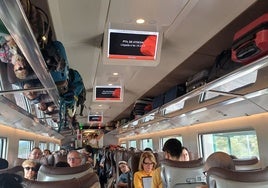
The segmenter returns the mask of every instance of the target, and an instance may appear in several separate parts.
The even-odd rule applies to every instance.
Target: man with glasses
[[[74,167],[82,165],[82,157],[81,153],[77,152],[79,151],[73,150],[69,152],[67,156],[67,161],[70,166],[70,167]]]

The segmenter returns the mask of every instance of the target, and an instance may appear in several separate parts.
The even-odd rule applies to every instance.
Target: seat
[[[10,173],[19,175],[23,177],[24,173],[24,170],[22,166],[17,166],[13,167],[5,169],[0,170],[0,174],[5,173]]]
[[[95,188],[100,188],[100,185],[98,177],[96,173],[88,173],[88,174],[81,176],[83,177],[68,179],[69,180],[51,181],[34,181],[25,179],[23,183],[24,185],[24,187],[31,188],[48,188],[46,187],[53,188]]]
[[[268,186],[268,168],[263,169],[259,170],[249,171],[237,171],[221,168],[215,167],[208,169],[207,175],[207,179],[210,188],[225,188],[229,187],[242,188],[253,188],[251,187],[258,188],[267,188]]]
[[[0,158],[0,170],[3,169],[4,169],[8,168],[9,164],[9,163],[6,159]]]
[[[200,158],[196,160],[186,161],[173,161],[166,159],[160,161],[161,165],[161,176],[163,184],[163,187],[170,188],[194,188],[198,185],[202,185],[206,184],[206,178],[204,174],[203,175],[204,167],[204,163],[203,158]]]
[[[93,172],[93,170],[90,165],[91,164],[86,164],[76,167],[54,167],[46,165],[42,165],[39,170],[37,176],[37,180],[40,181],[48,181],[67,180],[73,178],[78,178],[89,173]]]
[[[13,164],[14,168],[16,166],[21,166],[22,164],[26,159],[20,158],[16,158]]]
[[[236,171],[237,170],[254,170],[261,169],[260,162],[257,157],[253,156],[255,157],[243,159],[238,159],[240,158],[233,159]]]

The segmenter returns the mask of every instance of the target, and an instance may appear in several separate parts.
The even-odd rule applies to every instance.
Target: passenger
[[[28,158],[29,159],[33,160],[37,160],[41,158],[42,156],[42,152],[40,148],[38,147],[34,147],[31,151]]]
[[[3,169],[4,169],[8,168],[9,164],[9,162],[5,159],[0,158],[0,170]]]
[[[133,177],[132,178],[132,173],[126,161],[119,161],[118,165],[121,172],[121,174],[120,174],[117,186],[119,187],[126,188],[128,187],[129,183],[132,183]]]
[[[179,161],[190,161],[190,158],[188,149],[186,147],[182,147],[182,151]]]
[[[47,156],[51,155],[51,151],[49,149],[45,149],[43,152],[43,154],[45,157],[49,157]]]
[[[164,151],[164,158],[167,159],[174,161],[180,161],[180,159],[182,152],[182,145],[180,141],[174,138],[170,138],[172,139],[167,140],[164,145],[162,150]],[[163,187],[162,183],[161,174],[161,167],[158,167],[155,171],[155,172],[152,178],[152,188],[161,188]]]
[[[77,151],[75,150],[73,150],[69,152],[67,156],[67,161],[71,168],[72,167],[76,167],[82,165],[82,158],[81,154]]]
[[[14,55],[13,54],[11,62],[14,66],[13,69],[15,74],[17,78],[21,79],[25,79],[30,73],[30,67],[27,62],[25,58],[18,54]]]
[[[157,164],[156,161],[154,154],[151,152],[147,151],[142,153],[139,161],[139,165],[138,167],[139,171],[135,172],[134,177],[134,188],[143,188],[143,177],[152,177]]]
[[[16,174],[2,173],[4,174],[0,174],[0,188],[23,188],[22,181],[23,181],[22,177]]]
[[[24,178],[31,180],[35,180],[37,175],[37,164],[32,160],[26,160],[22,163],[22,167],[24,168]]]
[[[47,158],[43,156],[41,149],[38,147],[34,147],[31,151],[29,155],[28,159],[31,160],[35,161],[37,164],[37,171],[42,164],[47,165],[48,163],[48,162]]]
[[[152,152],[154,151],[150,148],[148,147],[144,149],[144,151],[148,151]]]
[[[56,163],[55,166],[56,167],[69,167],[71,166],[67,163],[69,162],[62,161],[60,161]]]

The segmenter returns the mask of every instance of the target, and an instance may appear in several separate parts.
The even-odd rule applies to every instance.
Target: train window
[[[55,151],[59,151],[60,149],[60,145],[59,144],[55,144]]]
[[[49,143],[49,149],[50,151],[54,151],[55,149],[55,144],[53,143]]]
[[[46,149],[47,149],[47,143],[43,142],[39,142],[39,147],[42,151]]]
[[[166,141],[171,138],[175,138],[179,140],[179,142],[180,140],[183,145],[182,138],[182,136],[169,136],[167,137],[162,137],[160,140],[160,151],[162,151],[163,146]]]
[[[141,149],[144,150],[145,148],[149,148],[153,149],[153,143],[152,139],[142,139],[141,142]]]
[[[136,140],[130,140],[129,143],[129,149],[130,147],[137,148],[137,144]]]
[[[28,158],[29,155],[31,150],[34,146],[34,141],[32,140],[19,140],[18,154],[18,158]]]
[[[221,85],[215,88],[212,89],[215,91],[224,92],[228,92],[233,91],[240,88],[244,87],[251,84],[255,83],[257,78],[257,71],[253,71],[255,72],[252,72],[236,79]],[[200,99],[200,103],[201,102],[217,97],[221,95],[220,93],[208,91],[204,93],[203,94]]]
[[[249,131],[228,132],[220,133],[204,134],[200,135],[201,144],[203,149],[203,154],[204,158],[206,158],[212,153],[218,151],[222,151],[235,156],[239,158],[248,158],[254,156],[259,157],[259,154],[257,138],[256,133],[253,129]]]
[[[127,148],[127,144],[125,143],[121,143],[120,146],[124,148]]]
[[[0,158],[6,158],[6,154],[7,144],[7,138],[1,137],[0,138]]]
[[[26,111],[30,113],[31,113],[31,110],[30,103],[27,99],[26,101],[26,97],[24,97],[23,93],[14,93],[14,97],[17,105],[24,109]],[[21,86],[15,84],[11,84],[13,89],[16,90],[18,90],[22,88]]]

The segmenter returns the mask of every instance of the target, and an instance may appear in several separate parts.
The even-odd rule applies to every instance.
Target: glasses
[[[143,162],[144,165],[153,165],[153,163],[149,163]]]
[[[76,160],[80,160],[80,158],[68,158],[68,161]]]
[[[25,167],[23,168],[27,170],[27,171],[31,170],[32,171],[36,171],[36,168],[34,167]]]

